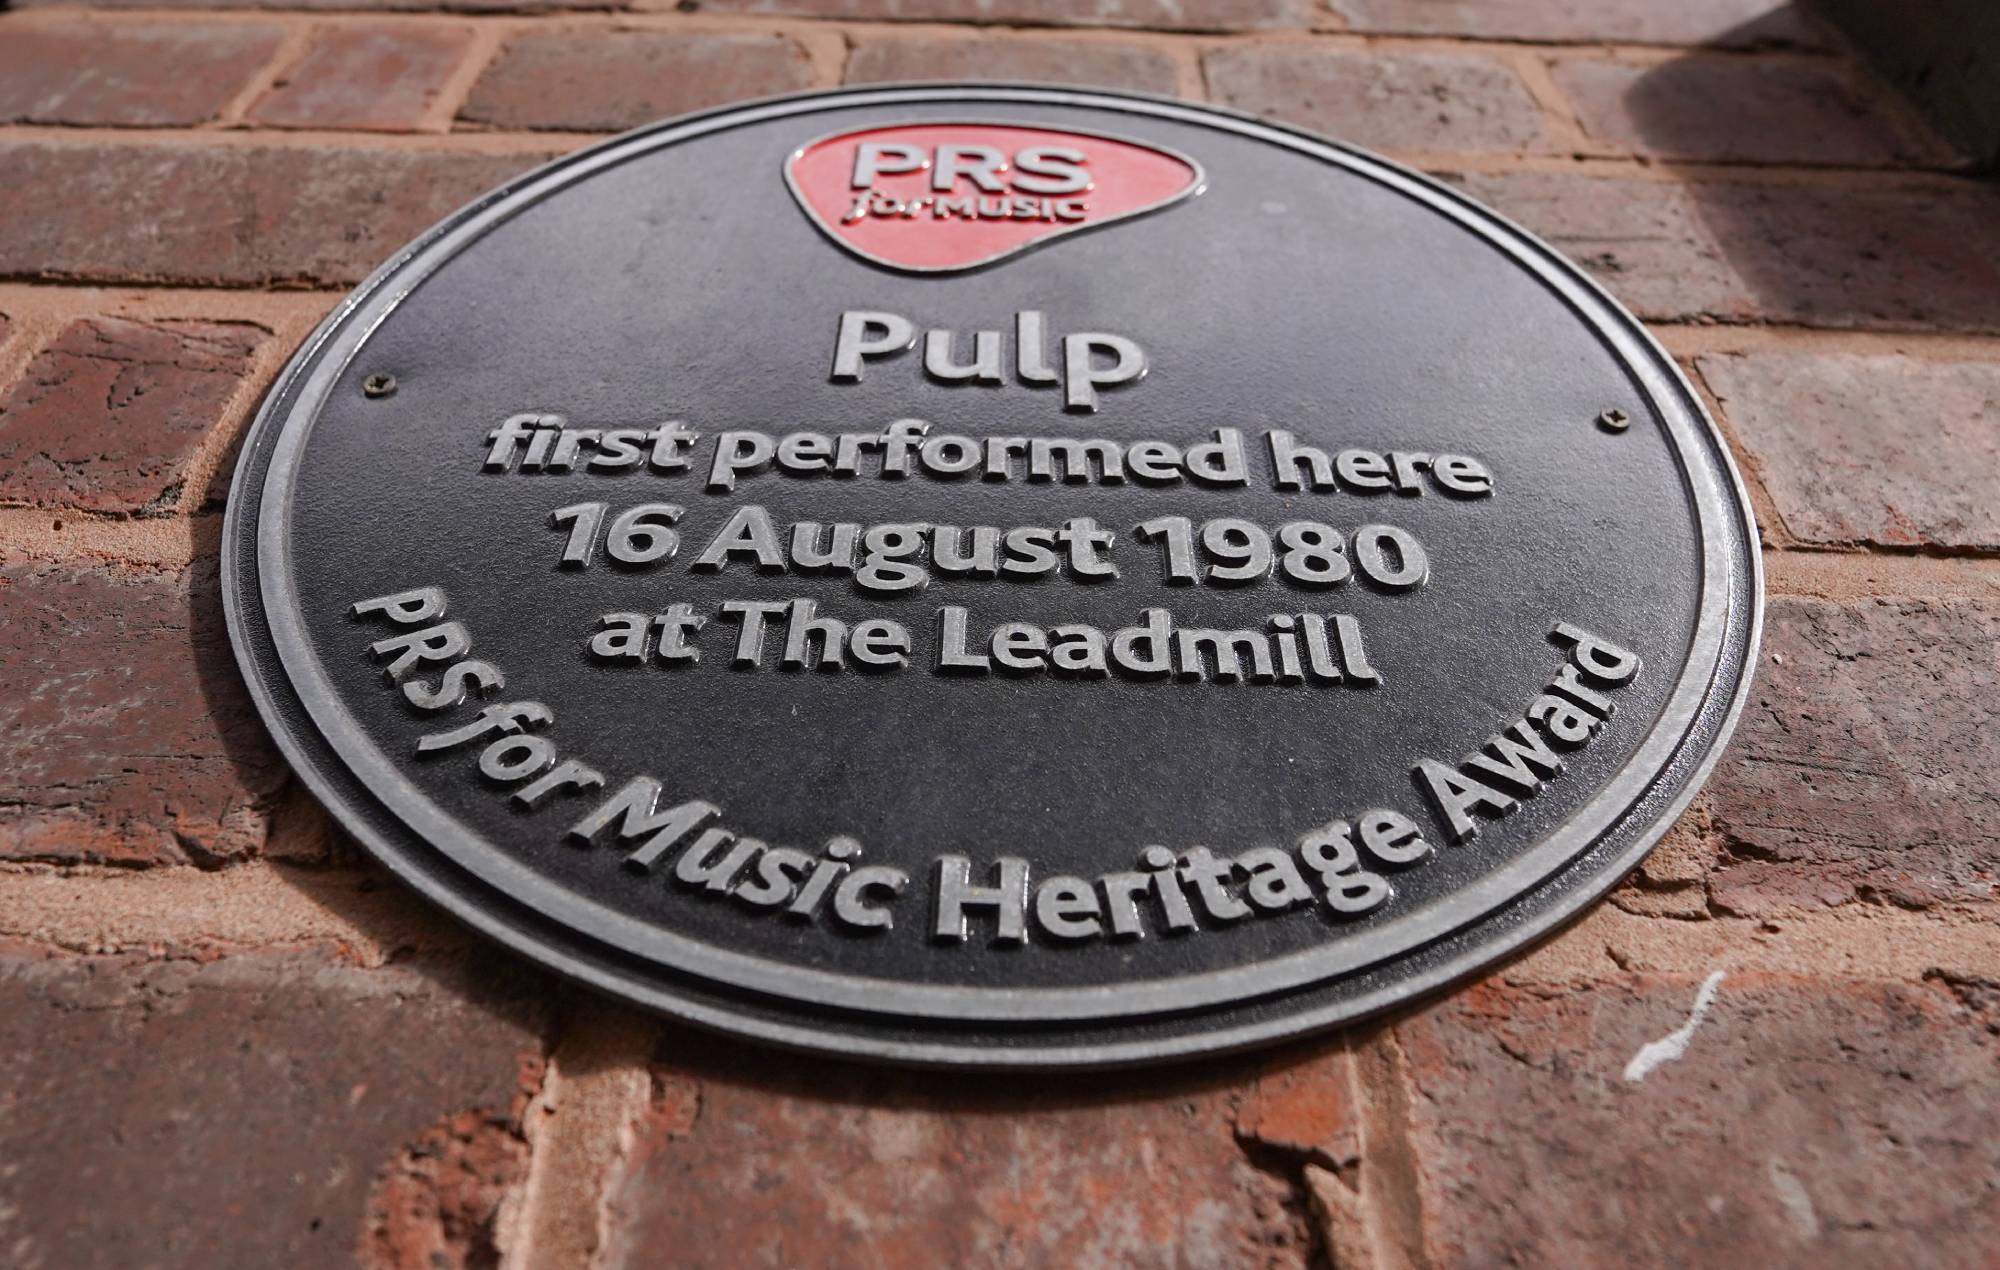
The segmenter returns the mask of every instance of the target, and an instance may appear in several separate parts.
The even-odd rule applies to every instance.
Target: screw
[[[1598,425],[1605,430],[1611,432],[1623,432],[1630,426],[1630,415],[1622,409],[1614,407],[1602,411],[1597,418]]]
[[[386,398],[393,395],[397,389],[397,382],[394,375],[379,372],[369,375],[363,382],[362,389],[365,396],[372,399]]]

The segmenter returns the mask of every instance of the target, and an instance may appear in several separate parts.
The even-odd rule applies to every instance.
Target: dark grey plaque
[[[957,86],[807,95],[683,119],[634,133],[531,173],[427,232],[354,293],[295,356],[254,425],[234,484],[225,544],[231,626],[252,691],[300,776],[399,876],[487,934],[576,978],[685,1018],[797,1046],[923,1062],[996,1065],[1114,1064],[1247,1045],[1365,1015],[1466,974],[1544,934],[1611,886],[1675,818],[1713,762],[1745,694],[1761,613],[1755,531],[1735,471],[1695,396],[1641,326],[1549,248],[1446,188],[1353,149],[1245,117],[1150,99],[1051,89]]]

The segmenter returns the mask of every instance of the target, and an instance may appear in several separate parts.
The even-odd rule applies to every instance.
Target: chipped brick
[[[529,1149],[521,1128],[523,1098],[517,1093],[508,1106],[455,1113],[429,1129],[390,1161],[377,1177],[369,1198],[361,1263],[381,1267],[497,1266],[501,1241],[497,1227],[502,1204],[528,1173]]]
[[[1336,1171],[1353,1165],[1360,1159],[1360,1134],[1346,1051],[1320,1043],[1297,1054],[1287,1053],[1275,1061],[1245,1089],[1234,1114],[1238,1137],[1257,1146],[1289,1155],[1323,1169]]]
[[[1072,1077],[1061,1082],[866,1070],[822,1059],[803,1066],[784,1056],[683,1036],[662,1063],[674,1076],[699,1083],[699,1113],[653,1116],[609,1205],[612,1233],[605,1266],[886,1265],[1069,1264],[1302,1266],[1311,1251],[1299,1197],[1288,1183],[1254,1166],[1234,1138],[1226,1090],[1186,1078]]]

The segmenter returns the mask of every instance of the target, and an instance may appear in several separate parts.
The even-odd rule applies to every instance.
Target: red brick
[[[1320,131],[1346,141],[1380,149],[1429,152],[1518,151],[1545,148],[1547,141],[1543,114],[1518,77],[1505,63],[1479,54],[1352,51],[1306,45],[1251,45],[1212,50],[1202,59],[1212,96],[1221,104]]]
[[[1697,367],[1741,439],[1751,448],[1788,532],[1816,544],[2000,549],[2000,506],[1991,495],[2000,488],[2000,366],[1981,362],[1918,360],[1898,355],[1797,352],[1702,356]]]
[[[863,38],[856,41],[846,65],[845,81],[853,84],[937,80],[1003,79],[1109,87],[1172,95],[1179,91],[1175,60],[1157,48],[1106,42],[1044,39]]]
[[[318,31],[304,56],[286,71],[249,111],[250,122],[269,127],[408,131],[416,128],[444,83],[461,62],[473,38],[470,28],[345,26]]]
[[[0,45],[0,122],[73,125],[182,126],[212,121],[272,57],[282,37],[276,29],[260,25],[129,21],[114,23],[66,21],[10,26]]]
[[[1131,1266],[1303,1266],[1310,1237],[1287,1182],[1255,1166],[1233,1137],[1228,1091],[1199,1074],[1033,1078],[868,1071],[827,1060],[809,1062],[683,1036],[672,1052],[705,1055],[695,1066],[678,1061],[660,1071],[661,1098],[639,1133],[623,1182],[612,1192],[606,1267],[1104,1265]]]
[[[585,131],[618,131],[682,113],[742,99],[799,90],[812,86],[813,74],[808,55],[794,40],[779,34],[596,30],[533,32],[514,38],[481,76],[460,113],[461,120],[499,128],[540,128]]]
[[[472,14],[565,12],[581,10],[611,10],[629,7],[625,0],[177,0],[173,7],[203,10],[245,10],[354,12],[359,11],[396,12],[447,12]],[[160,0],[10,0],[15,8],[47,8],[87,6],[93,9],[113,10],[162,7]]]
[[[252,370],[254,355],[269,333],[251,324],[90,318],[72,322],[34,360],[0,406],[0,502],[139,515],[171,504],[180,494],[189,461]]]
[[[1735,975],[1723,979],[1682,1054],[1632,1081],[1624,1073],[1639,1050],[1687,1023],[1700,987],[1694,980],[1643,977],[1539,992],[1483,984],[1440,1003],[1394,1030],[1408,1062],[1412,1139],[1422,1180],[1420,1197],[1431,1264],[1441,1267],[1506,1265],[1965,1266],[1987,1264],[2000,1237],[2000,1105],[1990,1096],[2000,1042],[1942,986],[1909,986]]]
[[[1257,30],[1303,26],[1313,14],[1312,0],[1083,0],[1079,3],[1052,3],[1048,0],[680,0],[676,7],[715,13],[834,18],[875,21],[915,21],[1207,31]]]
[[[1713,184],[1694,187],[1704,218],[1756,298],[1761,316],[1830,327],[1902,326],[1985,331],[2000,330],[2000,192],[1970,182],[1881,186]]]
[[[475,197],[550,156],[178,143],[156,145],[20,142],[0,145],[0,253],[0,274],[104,281],[215,284],[240,286],[353,285],[429,225]]]
[[[1545,238],[1591,272],[1624,303],[1648,318],[1675,319],[1702,317],[1741,320],[1756,316],[1756,303],[1726,253],[1705,224],[1697,197],[1685,184],[1545,171],[1517,171],[1456,176],[1443,173],[1444,178]]]
[[[1666,319],[1777,320],[1832,327],[1925,327],[2000,331],[2000,196],[1971,182],[1887,182],[1869,185],[1701,180],[1682,182],[1558,171],[1515,171],[1446,177],[1555,244],[1583,264],[1641,316]]]
[[[1625,151],[1692,160],[1871,165],[1913,162],[1927,157],[1926,147],[1903,133],[1832,64],[1795,58],[1685,57],[1653,64],[1593,59],[1561,59],[1552,64],[1555,81],[1571,102],[1588,137]]]
[[[519,1128],[526,1081],[536,1080],[543,1048],[535,981],[489,958],[476,976],[457,965],[415,964],[365,972],[311,955],[246,954],[203,963],[106,957],[29,960],[16,954],[0,964],[0,1151],[13,1165],[0,1170],[0,1211],[10,1266],[199,1265],[215,1267],[349,1266],[365,1248],[373,1265],[491,1265],[498,1202],[518,1181],[527,1152]]]
[[[1327,1041],[1308,1041],[1264,1061],[1266,1070],[1245,1085],[1236,1100],[1235,1129],[1240,1142],[1328,1170],[1339,1170],[1355,1163],[1362,1152],[1357,1110],[1352,1095],[1346,1051]]]
[[[1709,906],[1707,884],[1722,849],[1712,830],[1712,813],[1705,795],[1698,795],[1694,803],[1606,900],[1623,910],[1643,916],[1659,916],[1698,921],[1712,916]]]
[[[2000,1036],[2000,981],[1982,976],[1940,968],[1931,968],[1924,973],[1924,981],[1944,986],[1962,1006],[1978,1018],[1990,1034]]]
[[[179,863],[218,864],[259,851],[285,773],[243,688],[228,641],[213,564],[175,571],[125,572],[109,566],[14,564],[0,570],[0,693],[0,858],[142,865]]]
[[[1438,35],[1543,42],[1622,42],[1743,47],[1821,43],[1812,27],[1799,15],[1796,5],[1772,0],[1524,0],[1329,0],[1330,6],[1356,30],[1379,33]]]
[[[1715,824],[1724,844],[1723,860],[1709,881],[1710,903],[1722,912],[1759,916],[1865,901],[1913,908],[1992,900],[2000,873],[2000,731],[1992,726],[1994,702],[2000,699],[2000,605],[1980,602],[1862,601],[1778,598],[1767,607],[1764,656],[1735,738],[1709,786]]]

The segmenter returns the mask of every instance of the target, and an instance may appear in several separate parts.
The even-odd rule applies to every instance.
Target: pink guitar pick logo
[[[809,142],[789,156],[784,170],[789,187],[811,220],[840,246],[874,263],[909,272],[952,272],[982,267],[1059,238],[1160,210],[1201,191],[1205,178],[1198,164],[1186,157],[1156,146],[1092,133],[1009,124],[921,123],[859,129]]]

